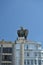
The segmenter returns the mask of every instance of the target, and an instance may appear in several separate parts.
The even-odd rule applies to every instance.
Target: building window
[[[42,65],[43,64],[43,60],[41,60]]]
[[[2,61],[12,61],[12,55],[3,55],[2,57]]]
[[[27,46],[27,51],[28,49],[28,44]]]
[[[35,65],[37,64],[37,61],[35,59]]]
[[[31,65],[33,65],[33,60],[31,60]]]
[[[37,56],[37,52],[35,52],[35,56]]]
[[[41,60],[38,60],[38,64],[41,65]]]
[[[0,65],[12,65],[12,63],[3,63]]]
[[[42,54],[43,56],[43,53]]]
[[[26,65],[26,60],[24,60],[24,65]]]
[[[39,54],[39,57],[41,57],[41,52],[37,53]]]
[[[41,53],[42,58],[43,57],[43,53]]]
[[[42,61],[43,63],[43,60]]]
[[[19,49],[20,49],[20,44],[16,44],[16,50]]]
[[[28,50],[28,44],[25,44],[24,46],[25,50]]]
[[[29,60],[27,60],[27,65],[29,65]]]
[[[8,47],[10,48],[6,47],[8,48],[3,48],[3,53],[12,53],[12,48]]]
[[[29,52],[27,52],[27,56],[29,56]]]

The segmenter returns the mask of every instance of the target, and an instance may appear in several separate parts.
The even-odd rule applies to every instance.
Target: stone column
[[[24,65],[24,43],[21,43],[20,46],[20,65]]]
[[[12,54],[13,52],[12,57],[13,55],[12,61],[12,65],[16,65],[16,44],[13,44],[13,49]]]
[[[1,49],[0,52],[1,50],[0,57],[0,65],[1,65],[2,59],[3,47],[3,45],[1,45]]]
[[[37,65],[39,64],[38,61],[39,54],[37,52]]]

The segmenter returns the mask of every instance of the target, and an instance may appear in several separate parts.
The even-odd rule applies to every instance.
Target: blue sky
[[[43,46],[43,0],[0,0],[0,40],[5,39],[7,41],[15,41],[15,40],[17,37],[17,31],[22,25],[25,29],[26,27],[29,31],[28,38],[28,40],[39,41],[42,43]]]

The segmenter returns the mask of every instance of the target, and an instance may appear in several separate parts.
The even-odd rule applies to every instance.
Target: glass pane
[[[33,60],[31,60],[31,65],[33,65]]]
[[[12,65],[12,63],[3,63],[0,65]]]
[[[29,56],[29,52],[27,52],[27,56]]]
[[[41,65],[41,60],[38,60],[38,64]]]
[[[3,53],[12,53],[12,48],[8,47],[10,48],[6,47],[8,48],[3,48]]]
[[[29,60],[27,60],[27,65],[29,65]]]
[[[16,44],[16,49],[20,49],[20,44]]]
[[[37,52],[34,52],[36,58],[37,55]]]
[[[25,44],[24,47],[25,50],[28,50],[29,46],[28,44]]]
[[[16,57],[18,57],[19,59],[20,55],[20,51],[18,50],[16,50]]]
[[[24,65],[26,65],[26,60],[24,60]]]
[[[37,61],[35,59],[35,65],[37,64]]]
[[[12,55],[3,55],[2,58],[3,61],[12,61]]]

